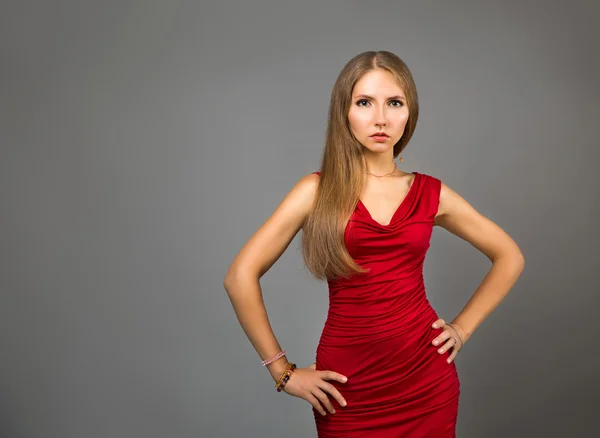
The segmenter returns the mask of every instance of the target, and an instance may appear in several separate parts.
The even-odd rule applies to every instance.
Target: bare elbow
[[[223,279],[223,286],[228,289],[236,282],[240,275],[240,263],[236,259],[230,264],[226,273]]]
[[[506,256],[506,259],[510,261],[510,263],[518,273],[522,272],[524,268],[525,260],[524,256],[520,250],[515,251],[517,252],[510,253],[512,254]]]
[[[508,250],[501,253],[496,256],[490,256],[489,258],[492,263],[494,263],[498,261],[502,261],[509,264],[519,271],[522,271],[525,263],[525,259],[523,254],[518,248],[514,250]]]
[[[223,285],[226,291],[230,294],[233,292],[237,285],[251,277],[252,277],[250,273],[245,270],[243,271],[239,269],[234,269],[230,268],[223,280]]]
[[[524,269],[525,262],[525,258],[522,252],[519,251],[517,258],[521,271]]]
[[[228,293],[230,292],[236,280],[236,273],[230,269],[226,274],[223,280],[223,285],[225,289]]]

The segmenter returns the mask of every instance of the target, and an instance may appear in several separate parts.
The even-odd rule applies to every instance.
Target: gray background
[[[598,78],[599,7],[592,1],[481,1],[373,2],[345,1],[280,2],[104,1],[4,1],[0,21],[1,72],[0,81],[0,222],[0,436],[8,438],[200,437],[316,436],[309,403],[274,391],[273,382],[239,326],[221,281],[235,255],[300,177],[317,169],[322,147],[330,92],[337,74],[350,58],[366,49],[392,50],[406,61],[415,76],[422,106],[417,130],[404,155],[403,170],[426,172],[441,179],[513,236],[527,257],[523,275],[506,299],[478,329],[457,359],[462,391],[458,427],[458,437],[586,437],[597,433],[600,356],[597,349],[599,292],[598,269],[598,120],[600,96]],[[291,360],[304,367],[312,363],[327,311],[327,286],[311,278],[301,261],[299,235],[261,283],[274,332]],[[429,299],[442,317],[453,319],[491,266],[485,257],[460,239],[436,227],[424,272]]]

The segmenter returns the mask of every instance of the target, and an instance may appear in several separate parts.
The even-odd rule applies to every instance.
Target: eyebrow
[[[355,96],[355,98],[359,98],[359,97],[375,100],[375,98],[371,96],[363,94]],[[401,95],[396,95],[388,98],[389,99],[396,99],[403,100],[407,99],[403,96]]]

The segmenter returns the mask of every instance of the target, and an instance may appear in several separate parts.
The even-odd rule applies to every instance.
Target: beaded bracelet
[[[261,363],[262,366],[265,366],[284,356],[287,353],[285,352],[287,351],[283,350],[273,357],[272,358],[263,360]]]
[[[275,385],[277,392],[281,392],[287,382],[290,378],[291,374],[292,374],[296,367],[296,364],[294,364],[290,362],[287,363],[285,371],[282,374],[278,380]]]
[[[283,379],[280,378],[280,382],[279,380],[277,387],[276,385],[277,392],[281,392],[290,378],[296,366],[295,364],[291,364],[291,367],[285,371],[283,375],[282,374]]]
[[[281,384],[283,380],[287,377],[290,372],[290,370],[293,370],[294,364],[288,361],[285,369],[280,376],[275,385],[277,387]]]

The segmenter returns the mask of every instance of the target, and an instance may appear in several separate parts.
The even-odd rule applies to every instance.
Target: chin
[[[393,147],[386,147],[388,146],[382,147],[378,147],[380,148],[369,146],[371,147],[368,147],[363,145],[364,149],[365,149],[372,153],[386,153],[391,150],[393,150]]]

